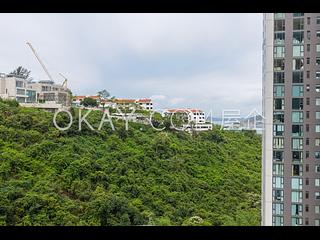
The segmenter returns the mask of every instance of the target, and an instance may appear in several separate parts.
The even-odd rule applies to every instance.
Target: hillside
[[[129,123],[129,131],[124,131],[124,122],[114,122],[116,131],[112,131],[107,123],[102,131],[89,131],[86,127],[82,132],[77,131],[77,123],[65,133],[55,129],[52,122],[53,114],[39,110],[17,107],[15,102],[0,101],[0,225],[260,225],[260,196],[261,140],[259,136],[251,132],[233,132],[221,131],[216,127],[211,131],[191,136],[187,133],[170,131],[157,132],[150,127],[144,125]],[[100,113],[96,112],[89,118],[90,123],[95,121],[98,126],[100,119]],[[59,121],[60,125],[65,119],[61,117]]]

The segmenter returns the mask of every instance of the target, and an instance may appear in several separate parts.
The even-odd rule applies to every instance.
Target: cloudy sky
[[[58,73],[64,74],[69,80],[68,84],[74,95],[84,95],[93,94],[102,89],[107,89],[112,96],[134,98],[149,97],[153,99],[157,108],[180,107],[200,108],[206,111],[212,110],[217,117],[223,109],[239,109],[243,115],[255,108],[260,111],[261,107],[262,21],[262,14],[0,14],[0,72],[7,73],[20,65],[32,71],[32,76],[35,80],[48,79],[41,67],[26,44],[27,41],[31,42],[44,62],[56,82],[63,82],[62,78]]]

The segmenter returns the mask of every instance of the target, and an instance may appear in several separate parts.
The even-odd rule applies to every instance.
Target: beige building
[[[58,84],[56,84],[52,81],[41,81],[37,82],[33,82],[29,83],[29,87],[30,85],[37,93],[37,98],[39,102],[56,102],[57,104],[61,104],[64,106],[70,106],[71,102],[70,101],[70,91],[66,88]]]
[[[0,98],[7,99],[11,99],[16,100],[20,103],[32,103],[37,102],[37,97],[36,90],[32,87],[27,80],[18,76],[12,75],[0,74]]]

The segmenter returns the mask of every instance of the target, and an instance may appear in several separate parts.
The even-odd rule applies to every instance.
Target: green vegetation
[[[98,106],[97,100],[92,98],[84,98],[82,102],[81,103],[83,106],[88,107],[94,107]]]
[[[18,107],[16,102],[0,101],[0,225],[216,225],[260,225],[260,166],[261,162],[260,137],[253,132],[232,132],[222,131],[216,127],[211,131],[193,135],[182,132],[168,131],[157,132],[148,126],[129,122],[129,131],[125,131],[123,121],[114,122],[116,131],[112,131],[109,124],[105,124],[102,131],[91,131],[83,123],[83,131],[77,131],[77,110],[72,110],[75,118],[71,129],[65,132],[59,131],[52,126],[53,114],[40,110]],[[88,120],[96,129],[101,119],[101,112],[95,111],[90,114]],[[69,120],[67,116],[59,115],[58,126],[67,125]]]

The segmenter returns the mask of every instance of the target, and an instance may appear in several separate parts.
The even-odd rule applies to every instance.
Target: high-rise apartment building
[[[287,226],[307,225],[320,226],[320,13],[266,13],[264,17],[263,26],[264,30],[263,43],[263,107],[264,123],[263,146],[262,225]]]

